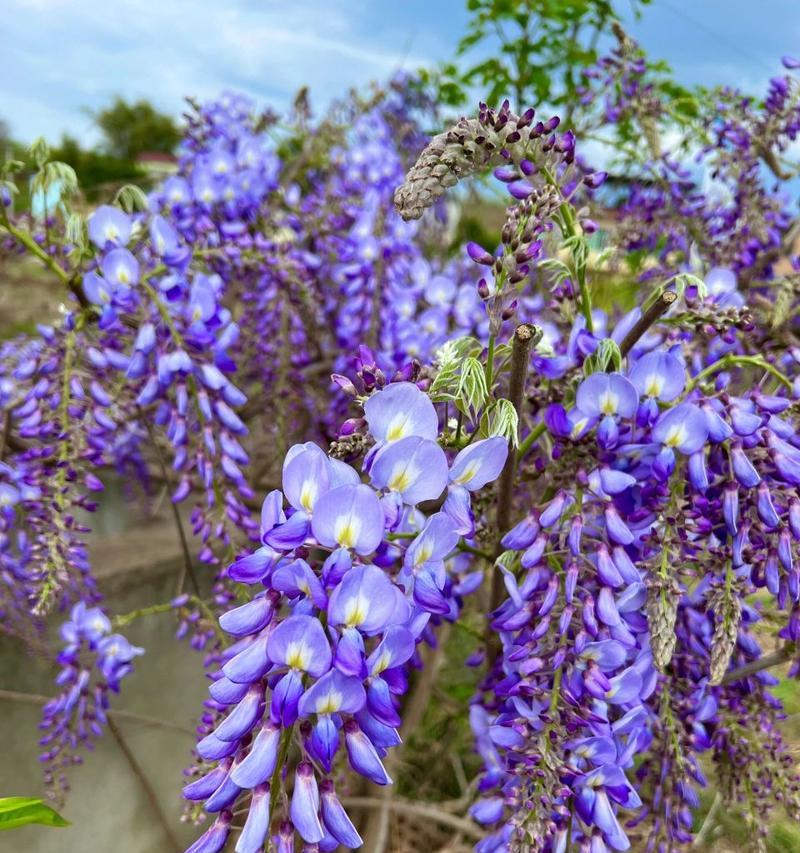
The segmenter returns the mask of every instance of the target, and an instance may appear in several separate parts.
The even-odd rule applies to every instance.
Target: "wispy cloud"
[[[8,25],[0,39],[0,54],[5,73],[0,77],[0,108],[18,136],[29,139],[40,134],[53,136],[65,130],[84,137],[92,132],[83,108],[97,109],[114,95],[151,98],[162,109],[178,112],[186,95],[209,97],[229,87],[284,105],[300,85],[310,84],[317,103],[323,104],[346,89],[385,76],[398,67],[415,67],[446,54],[448,46],[413,18],[385,7],[383,13],[367,0],[285,2],[232,0],[221,3],[210,0],[6,0]]]
[[[187,94],[208,98],[229,87],[282,107],[300,85],[309,84],[314,102],[320,107],[349,88],[389,74],[394,69],[449,59],[466,23],[465,0],[403,0],[397,3],[374,0],[75,0],[2,0],[4,25],[0,31],[0,114],[23,140],[42,134],[53,137],[65,129],[85,139],[92,139],[91,122],[82,108],[98,109],[114,95],[150,98],[159,108],[178,113]],[[786,13],[786,0],[722,0],[700,3],[695,0],[659,0],[645,7],[641,20],[626,22],[652,56],[669,60],[682,83],[726,83],[761,92],[770,74],[778,72],[780,54],[800,51],[800,13]]]

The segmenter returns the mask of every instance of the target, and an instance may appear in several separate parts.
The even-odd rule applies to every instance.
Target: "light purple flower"
[[[394,441],[411,436],[436,440],[438,433],[438,418],[433,404],[427,395],[411,382],[399,382],[390,384],[382,390],[375,393],[365,402],[364,411],[370,432],[378,442]]]
[[[377,548],[383,538],[384,530],[384,514],[375,492],[368,486],[360,484],[340,486],[327,492],[315,503],[312,521],[312,530],[315,537],[320,544],[327,547],[351,548],[361,555],[369,554]]]
[[[495,436],[472,443],[458,453],[450,470],[449,478],[451,483],[458,486],[462,486],[471,491],[477,490],[496,479],[502,470],[508,455],[508,443],[503,437]]]
[[[363,845],[363,841],[347,815],[334,790],[333,780],[325,779],[320,784],[322,816],[325,827],[336,840],[346,848],[357,849]]]
[[[585,379],[578,388],[576,396],[576,406],[580,412],[589,417],[597,417],[616,416],[626,418],[631,417],[635,414],[638,403],[638,394],[632,382],[619,373],[594,373]]]
[[[590,423],[599,418],[598,443],[605,448],[612,448],[617,444],[619,432],[618,419],[632,417],[636,412],[639,400],[635,386],[620,373],[594,373],[585,379],[578,388],[576,396],[576,411],[584,416]],[[576,418],[573,411],[570,418],[570,434],[574,437],[580,436],[588,424]]]
[[[278,626],[269,636],[267,644],[267,654],[272,662],[318,677],[329,670],[331,661],[331,650],[322,626],[316,618],[306,615],[295,615],[289,617]]]
[[[232,770],[231,777],[235,784],[242,788],[251,789],[268,781],[271,777],[276,767],[282,728],[268,718],[254,740],[248,753],[238,765]]]
[[[355,720],[350,720],[344,725],[345,737],[345,743],[350,763],[354,770],[379,785],[391,784],[392,780],[387,773],[373,744]]]
[[[681,394],[685,386],[685,370],[680,360],[670,352],[653,351],[646,354],[635,363],[629,372],[629,378],[641,396],[665,402],[672,401]]]
[[[691,403],[682,403],[662,413],[654,425],[652,431],[653,440],[670,449],[676,449],[686,455],[696,452],[704,445],[708,437],[708,429],[706,417],[698,407]]]
[[[132,219],[118,208],[107,205],[101,205],[91,215],[88,220],[88,231],[91,241],[100,249],[106,249],[109,245],[116,246],[125,246],[129,241],[132,230]]]
[[[390,443],[380,450],[375,457],[370,470],[371,483],[377,488],[398,493],[406,504],[415,505],[423,501],[438,498],[446,487],[448,475],[447,459],[443,450],[435,441],[415,436],[409,436]]]
[[[366,699],[364,687],[358,678],[346,676],[335,669],[328,672],[306,690],[299,703],[299,710],[300,716],[308,716],[312,714],[327,715],[338,713],[356,714],[364,706]]]
[[[295,782],[290,808],[290,816],[295,827],[302,838],[309,843],[316,843],[322,840],[324,833],[319,818],[320,800],[318,786],[312,765],[308,762],[301,762],[296,769]]]
[[[114,287],[118,289],[126,289],[135,284],[139,281],[139,263],[133,254],[125,248],[115,248],[108,252],[104,257],[101,264],[101,268],[104,278]]]
[[[403,624],[408,620],[409,614],[407,602],[398,588],[380,568],[370,565],[351,568],[331,595],[328,607],[328,621],[330,625],[357,629],[368,636],[376,634],[393,624]]]
[[[265,839],[269,830],[270,818],[270,788],[268,784],[256,786],[252,796],[245,824],[235,846],[235,853],[258,853],[263,850]]]
[[[459,537],[451,517],[445,513],[441,512],[433,515],[427,520],[422,530],[412,541],[405,554],[404,563],[405,567],[415,571],[430,562],[440,562],[451,552],[458,542]]]

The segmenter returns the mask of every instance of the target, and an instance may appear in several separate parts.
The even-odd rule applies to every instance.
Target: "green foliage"
[[[437,373],[428,392],[435,402],[455,402],[458,398],[463,387],[461,378],[462,368],[466,359],[473,358],[481,352],[482,346],[474,337],[463,337],[446,342],[435,355],[435,363]]]
[[[500,227],[494,227],[494,220],[501,219],[500,224],[502,226],[502,220],[497,211],[504,215],[504,208],[500,205],[496,205],[496,210],[486,203],[480,207],[474,203],[462,210],[453,240],[453,252],[455,253],[463,251],[463,246],[469,242],[474,242],[482,246],[497,246],[501,241],[501,232]],[[477,213],[472,212],[477,207]]]
[[[166,153],[172,153],[180,139],[180,132],[173,118],[156,110],[150,102],[143,99],[131,104],[118,96],[110,106],[92,115],[97,125],[104,135],[107,153],[123,161],[134,161],[137,156],[146,151]]]
[[[434,698],[427,702],[422,724],[408,731],[403,757],[403,772],[397,775],[398,794],[412,799],[435,802],[462,797],[465,792],[466,780],[475,778],[481,766],[479,756],[474,748],[474,739],[468,716],[464,712],[475,692],[480,668],[468,665],[467,661],[475,651],[476,638],[480,638],[484,623],[479,614],[463,613],[459,622],[445,627],[437,673]]]
[[[479,411],[485,404],[489,396],[484,366],[478,358],[469,357],[464,360],[462,365],[457,392],[457,402],[459,409],[467,413]]]
[[[138,212],[146,212],[148,209],[148,203],[147,196],[140,187],[132,184],[126,184],[117,191],[113,203],[123,209],[126,213],[131,214]]]
[[[704,281],[693,274],[687,273],[680,273],[666,281],[660,291],[651,294],[650,298],[646,300],[643,306],[643,310],[647,309],[663,290],[674,289],[679,300],[683,298],[686,289],[692,287],[696,289],[701,300],[707,296],[708,291]]]
[[[699,853],[715,853],[722,850],[739,849],[742,841],[750,836],[750,831],[740,809],[722,804],[711,817],[711,826],[706,837],[707,843],[697,847]],[[779,818],[776,814],[776,820],[771,824],[768,835],[759,849],[767,853],[793,853],[800,850],[800,830],[796,824],[784,816]],[[714,796],[710,790],[701,796],[702,804],[694,815],[693,832],[698,832],[710,810]]]
[[[438,99],[445,104],[458,107],[465,102],[469,88],[477,86],[483,99],[493,105],[507,97],[513,98],[516,108],[542,104],[571,106],[577,101],[576,90],[580,77],[580,70],[596,61],[598,36],[609,31],[612,23],[618,19],[616,0],[468,0],[467,8],[471,15],[466,34],[458,44],[455,62],[445,65],[429,78],[436,86]],[[651,0],[631,0],[631,4],[636,11]],[[470,65],[470,56],[476,60]]]
[[[39,824],[56,827],[68,826],[69,822],[48,805],[42,799],[23,797],[0,798],[0,831],[7,830],[29,824]]]
[[[4,119],[0,118],[0,160],[4,155],[4,151],[11,143],[11,133],[9,124]]]
[[[41,163],[39,169],[33,177],[31,185],[31,193],[46,193],[54,186],[59,187],[62,196],[70,196],[78,191],[78,179],[74,168],[63,162],[55,160]]]
[[[29,148],[29,154],[37,168],[41,169],[48,160],[50,155],[49,147],[46,141],[42,137],[38,137]]]

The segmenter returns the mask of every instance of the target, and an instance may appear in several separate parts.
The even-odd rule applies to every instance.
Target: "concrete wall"
[[[191,761],[192,734],[206,691],[201,655],[190,649],[187,642],[174,640],[176,621],[170,612],[142,618],[126,627],[123,633],[147,652],[135,662],[135,672],[123,682],[121,695],[112,697],[112,709],[122,709],[173,723],[186,731],[159,728],[119,717],[116,724],[143,768],[183,849],[200,833],[197,829],[180,823],[182,770]],[[0,833],[0,853],[159,853],[172,851],[139,782],[111,734],[106,731],[97,746],[71,774],[72,788],[62,812],[73,825],[64,829],[33,826]],[[117,614],[171,599],[181,564],[175,529],[168,516],[148,521],[123,509],[120,492],[111,490],[93,524],[100,534],[94,537],[91,553],[109,611]],[[41,773],[37,758],[41,705],[0,698],[0,796],[41,796]],[[31,657],[19,643],[6,638],[0,639],[0,689],[52,697],[54,669],[49,661]],[[61,617],[51,619],[55,631]]]

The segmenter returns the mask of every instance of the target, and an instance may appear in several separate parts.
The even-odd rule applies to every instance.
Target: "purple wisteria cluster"
[[[199,587],[191,562],[223,567],[232,560],[241,541],[258,540],[254,497],[261,482],[249,473],[253,451],[250,432],[282,442],[292,433],[333,438],[342,400],[312,392],[269,417],[259,409],[246,412],[247,394],[266,390],[280,401],[311,372],[329,372],[344,363],[341,348],[361,327],[327,337],[318,330],[335,328],[341,304],[352,303],[353,291],[339,260],[348,250],[331,242],[336,231],[352,229],[350,241],[357,252],[368,234],[356,224],[355,203],[376,176],[368,163],[394,163],[372,205],[394,220],[371,264],[397,266],[396,282],[382,297],[391,316],[408,329],[413,317],[430,310],[419,343],[398,329],[376,353],[385,369],[412,351],[427,355],[456,323],[471,331],[479,322],[480,304],[472,289],[438,275],[397,226],[408,229],[390,208],[389,197],[403,170],[377,96],[353,138],[343,144],[339,128],[325,118],[321,123],[323,164],[282,163],[267,132],[269,117],[255,115],[248,99],[228,95],[191,113],[177,172],[147,198],[132,196],[126,206],[102,205],[85,218],[52,216],[46,223],[13,210],[13,196],[5,190],[1,215],[4,253],[33,255],[62,286],[67,311],[51,325],[4,343],[0,352],[0,406],[3,418],[0,451],[0,604],[7,631],[47,654],[43,615],[80,601],[95,607],[102,600],[87,554],[88,517],[108,477],[122,477],[146,496],[165,487],[175,504],[191,501],[192,552],[185,551],[180,594],[191,580],[193,594],[176,598],[183,633],[214,662],[219,636],[208,616],[231,601],[232,583],[216,578],[209,609],[198,604]],[[415,127],[390,89],[385,108],[395,126]],[[263,477],[281,461],[256,446],[255,470]],[[319,193],[302,200],[299,184],[309,170]],[[409,339],[399,351],[394,340]]]
[[[632,185],[620,201],[622,218],[618,228],[623,246],[632,251],[646,250],[660,264],[651,268],[650,275],[675,270],[675,259],[689,263],[693,249],[710,267],[722,266],[750,281],[780,278],[772,267],[781,256],[791,255],[792,211],[786,184],[797,172],[790,151],[800,132],[800,87],[796,77],[797,61],[785,56],[782,63],[789,73],[771,78],[763,102],[732,88],[721,88],[704,96],[677,89],[657,66],[650,63],[638,45],[619,30],[617,47],[586,72],[581,98],[588,111],[586,130],[613,128],[619,138],[617,143],[607,136],[603,140],[614,146],[630,174]],[[664,137],[677,132],[681,137],[677,144],[664,145]],[[710,108],[704,112],[699,100],[706,96]],[[690,150],[691,160],[675,153]]]
[[[61,625],[61,636],[64,646],[56,660],[61,668],[55,682],[61,690],[60,694],[45,705],[40,728],[46,732],[39,743],[47,749],[40,757],[45,768],[45,782],[63,794],[68,787],[67,769],[82,762],[77,750],[81,747],[91,748],[93,741],[100,736],[106,723],[109,704],[109,691],[119,692],[121,680],[132,671],[133,660],[145,650],[130,644],[123,635],[112,633],[109,619],[100,608],[87,608],[82,601],[72,608],[69,620]]]
[[[759,617],[753,611],[741,622],[740,596],[765,587],[777,597],[777,609],[790,611],[781,635],[795,641],[796,564],[800,539],[797,496],[800,450],[793,425],[777,416],[791,405],[790,398],[757,390],[745,397],[730,397],[724,378],[709,395],[688,378],[680,346],[645,351],[624,372],[594,372],[578,384],[572,407],[552,403],[543,415],[554,444],[550,456],[564,462],[572,484],[552,482],[554,497],[536,506],[503,537],[502,567],[510,598],[493,613],[491,624],[503,637],[503,654],[480,688],[488,693],[472,713],[489,768],[483,782],[489,795],[474,806],[474,815],[483,822],[502,821],[502,828],[480,848],[498,850],[515,834],[539,850],[547,840],[558,850],[568,835],[597,849],[623,850],[630,846],[620,820],[643,809],[643,791],[633,759],[648,747],[664,721],[663,705],[676,702],[671,679],[662,683],[658,672],[671,675],[675,647],[692,644],[692,665],[707,667],[692,683],[692,694],[679,710],[706,725],[720,704],[754,687],[749,681],[721,689],[732,659],[740,665],[759,657],[760,647],[745,627]],[[674,818],[653,828],[653,843],[663,835],[672,845],[689,841],[696,785],[705,783],[692,754],[715,744],[710,733],[687,743],[681,783],[673,788]],[[683,597],[690,589],[694,621],[689,633],[681,635]],[[791,803],[798,797],[797,779],[790,774]],[[539,803],[529,814],[522,804]],[[693,650],[703,636],[701,653]]]
[[[236,803],[248,803],[248,815],[235,846],[237,853],[255,853],[263,848],[272,821],[279,828],[272,840],[277,850],[294,849],[294,835],[321,850],[361,846],[361,838],[336,795],[336,765],[345,757],[349,768],[378,785],[392,784],[382,760],[399,742],[400,698],[408,686],[408,669],[435,620],[457,618],[463,591],[449,569],[449,560],[459,552],[460,530],[473,528],[470,495],[495,480],[507,458],[507,442],[501,438],[477,439],[450,459],[439,442],[439,416],[427,395],[411,382],[398,381],[375,391],[364,403],[364,443],[370,443],[360,472],[309,442],[289,449],[283,464],[282,488],[267,495],[261,513],[261,547],[231,564],[227,575],[237,582],[264,589],[221,617],[220,626],[235,639],[224,651],[222,668],[213,676],[208,706],[216,725],[197,745],[198,757],[217,766],[185,787],[184,795],[219,817],[190,850],[194,853],[218,851],[225,845]],[[440,510],[424,513],[419,507],[447,495]]]

